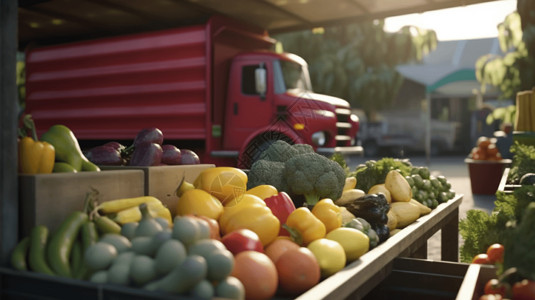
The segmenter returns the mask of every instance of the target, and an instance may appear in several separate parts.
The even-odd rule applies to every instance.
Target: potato
[[[420,215],[425,215],[430,213],[432,209],[426,206],[414,199],[411,199],[410,202],[416,205],[420,208]]]
[[[356,177],[352,176],[345,178],[345,183],[343,189],[343,191],[354,189],[355,189],[357,181]]]
[[[389,229],[391,231],[397,228],[397,215],[391,210],[389,210],[387,214],[388,219],[387,226]]]
[[[415,221],[420,217],[420,208],[413,203],[409,202],[394,202],[390,204],[391,208],[390,211],[396,216],[397,222],[397,228],[403,228],[411,224]]]
[[[391,197],[393,202],[409,202],[412,198],[412,190],[410,185],[406,179],[398,171],[392,170],[387,173],[385,180],[385,187],[390,191]]]
[[[384,194],[386,199],[388,203],[392,203],[391,192],[386,188],[385,184],[376,184],[369,189],[368,194],[376,194],[380,193]]]
[[[344,190],[340,198],[333,202],[336,204],[340,206],[341,205],[347,204],[367,194],[363,191],[359,189],[350,189],[348,190]]]

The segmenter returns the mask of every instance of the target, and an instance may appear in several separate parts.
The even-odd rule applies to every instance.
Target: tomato
[[[493,157],[491,156],[496,156],[499,152],[498,148],[497,148],[496,144],[490,143],[492,144],[489,144],[486,150],[487,155]]]
[[[205,216],[199,215],[186,215],[188,216],[207,221],[210,229],[210,238],[212,239],[219,240],[221,239],[219,223],[214,219]]]
[[[313,253],[307,247],[300,247],[286,250],[278,259],[275,264],[277,270],[279,281],[279,285],[282,290],[293,296],[301,294],[311,288],[319,282],[321,274],[320,271],[320,267]]]
[[[289,239],[282,238],[278,238],[266,246],[265,250],[265,254],[275,263],[276,263],[280,256],[287,251],[291,249],[299,249],[300,247],[298,244]]]
[[[484,293],[487,294],[493,295],[498,294],[504,297],[506,293],[506,286],[503,284],[497,279],[490,279],[485,285],[484,289]]]
[[[480,253],[482,254],[478,254],[473,258],[472,263],[479,264],[490,264],[490,262],[486,253]]]
[[[487,254],[489,262],[493,264],[496,263],[503,263],[504,246],[500,244],[496,243],[488,247],[486,254]]]
[[[346,262],[346,258],[345,251],[342,245],[335,241],[324,238],[313,240],[307,247],[312,252],[316,258],[320,266],[321,274],[322,277],[327,277],[335,273],[344,268]]]
[[[278,278],[277,269],[269,257],[263,253],[255,251],[242,251],[235,256],[235,264],[231,275],[239,279],[242,283],[245,289],[245,295],[247,299],[269,299],[273,297],[276,292],[278,285]]]
[[[491,143],[491,141],[488,137],[482,136],[480,136],[477,141],[477,147],[479,147],[481,149],[486,150]]]
[[[230,251],[235,255],[243,251],[251,250],[261,252],[263,252],[263,245],[260,240],[258,235],[254,231],[247,229],[240,229],[229,232],[220,239],[225,246]]]
[[[513,285],[512,290],[513,300],[535,300],[535,281],[526,279],[516,283]]]

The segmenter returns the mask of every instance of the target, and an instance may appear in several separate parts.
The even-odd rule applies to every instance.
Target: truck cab
[[[306,62],[300,57],[294,54],[263,51],[243,53],[234,58],[230,71],[225,118],[224,148],[237,150],[239,167],[247,167],[267,147],[275,140],[282,139],[292,143],[304,143],[312,145],[317,152],[328,155],[338,152],[346,154],[362,154],[362,148],[355,145],[355,138],[359,125],[359,120],[351,111],[348,101],[334,97],[313,93]]]

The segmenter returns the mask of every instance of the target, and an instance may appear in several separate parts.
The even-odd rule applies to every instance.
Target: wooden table
[[[458,262],[458,227],[459,207],[462,200],[462,195],[458,195],[453,199],[440,205],[428,215],[422,217],[358,259],[297,298],[300,299],[361,299],[391,274],[396,258],[403,257],[424,258],[427,254],[427,240],[441,229],[442,260]],[[151,292],[137,288],[97,284],[91,282],[45,275],[33,272],[22,272],[0,267],[0,297],[12,295],[58,299],[126,299],[131,300],[140,299],[182,299],[181,296],[169,294]]]
[[[462,201],[463,195],[457,195],[455,198],[441,204],[429,214],[422,217],[358,259],[347,266],[342,270],[327,278],[296,299],[342,299],[346,298],[361,299],[385,278],[389,275],[392,269],[393,259],[402,256],[420,258],[427,258],[427,240],[441,229],[441,260],[457,262],[458,258],[459,242],[458,237],[459,207]]]

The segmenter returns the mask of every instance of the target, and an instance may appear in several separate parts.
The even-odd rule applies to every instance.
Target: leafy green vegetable
[[[336,162],[343,168],[347,176],[350,172],[349,166],[348,166],[346,161],[344,157],[341,153],[335,153],[329,158],[332,160]]]
[[[507,270],[511,268],[515,268],[520,276],[531,280],[535,280],[535,252],[532,250],[535,249],[535,203],[530,203],[525,209],[522,217],[522,221],[509,231],[506,237],[504,245],[505,249],[504,256],[503,269]]]
[[[526,209],[535,199],[535,186],[522,186],[514,191],[511,195],[503,192],[497,192],[496,197],[495,206],[490,215],[483,211],[475,209],[469,210],[465,219],[461,219],[459,225],[459,231],[465,243],[460,247],[461,261],[466,262],[470,262],[474,256],[480,253],[484,253],[489,246],[494,243],[499,243],[504,244],[509,235],[507,225],[521,222],[523,213]],[[533,248],[535,248],[535,239],[533,242]]]
[[[403,160],[391,158],[387,157],[377,161],[369,160],[363,165],[357,166],[355,171],[350,173],[349,176],[355,176],[357,179],[357,183],[356,188],[360,189],[367,193],[370,188],[375,184],[384,183],[387,174],[390,170],[399,169],[402,175],[406,176],[411,174],[412,167],[411,163],[407,160]]]
[[[511,146],[511,151],[514,155],[509,174],[507,181],[510,183],[518,183],[523,175],[535,171],[535,147],[530,145],[520,144],[516,142]]]

